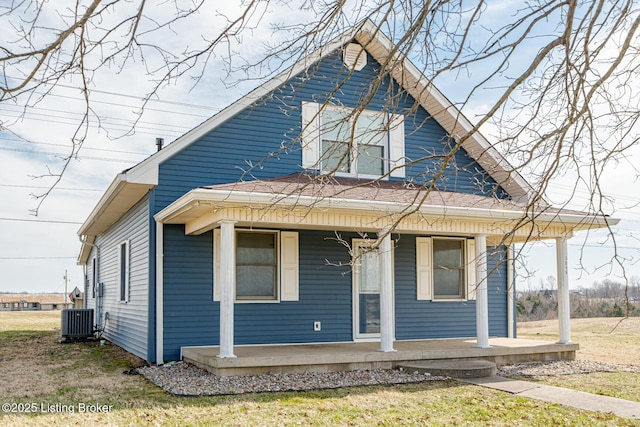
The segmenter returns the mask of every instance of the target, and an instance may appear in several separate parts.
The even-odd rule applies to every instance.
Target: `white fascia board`
[[[95,222],[96,218],[105,210],[119,192],[119,191],[126,182],[126,177],[125,173],[120,173],[115,177],[94,208],[80,228],[77,233],[80,236],[87,235],[87,231],[91,225]]]
[[[466,207],[455,207],[440,205],[405,205],[394,202],[356,200],[352,199],[259,193],[255,193],[223,190],[196,189],[191,191],[155,215],[156,221],[162,222],[182,214],[194,207],[206,203],[216,203],[223,207],[239,206],[244,207],[272,207],[279,206],[291,208],[297,207],[367,212],[402,213],[413,210],[427,216],[434,216],[445,217],[449,219],[475,219],[484,222],[488,220],[518,220],[523,218],[523,212],[519,211]],[[588,225],[601,227],[615,225],[620,221],[617,219],[591,215],[584,215],[564,213],[543,213],[527,213],[527,217],[546,223],[561,223],[569,225]]]
[[[79,255],[78,254],[77,263],[79,265],[86,265],[93,245],[95,242],[95,236],[88,236],[82,243]]]
[[[99,201],[80,228],[77,233],[80,236],[94,236],[99,235],[119,219],[132,207],[148,193],[155,185],[147,183],[133,183],[128,181],[126,173],[120,173],[114,180],[102,196]]]

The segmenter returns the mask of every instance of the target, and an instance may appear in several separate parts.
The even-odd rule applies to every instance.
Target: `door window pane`
[[[375,293],[379,294],[380,290],[380,284],[378,256],[377,251],[371,251],[367,252],[360,253],[360,293]]]
[[[359,299],[359,334],[376,334],[380,333],[380,295],[379,294],[360,294]]]
[[[358,257],[357,261],[358,275],[358,334],[380,334],[380,270],[378,252],[377,250],[369,250],[361,245],[358,249]]]

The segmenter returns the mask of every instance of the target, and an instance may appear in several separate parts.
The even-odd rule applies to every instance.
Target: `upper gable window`
[[[357,112],[351,109],[305,102],[302,105],[302,129],[301,136],[303,168],[319,170],[326,173],[369,178],[389,176],[396,177],[404,177],[404,116],[368,110]]]
[[[351,175],[378,177],[384,175],[386,171],[385,159],[388,158],[388,135],[386,122],[384,114],[368,111],[364,111],[359,114],[347,109],[326,107],[322,110],[320,135],[321,141],[321,170],[325,172],[332,172]],[[349,143],[353,138],[353,144]]]

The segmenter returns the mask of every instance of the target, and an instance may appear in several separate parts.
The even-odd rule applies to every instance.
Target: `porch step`
[[[496,364],[490,361],[473,359],[474,360],[443,360],[419,361],[399,364],[398,367],[411,372],[429,373],[435,376],[446,376],[454,378],[479,378],[492,376],[496,375]]]

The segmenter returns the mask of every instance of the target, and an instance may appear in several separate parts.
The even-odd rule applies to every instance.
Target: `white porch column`
[[[477,342],[476,347],[483,348],[489,348],[488,304],[487,277],[486,235],[479,235],[475,237],[475,242],[476,282],[476,324]],[[468,256],[474,256],[472,253]]]
[[[507,246],[507,323],[508,329],[507,334],[508,338],[514,338],[516,326],[515,324],[514,307],[515,281],[514,254],[513,243]]]
[[[380,290],[380,322],[381,334],[380,351],[385,352],[392,352],[396,351],[393,347],[394,339],[393,296],[393,291],[392,246],[390,233],[387,233],[382,239],[379,251],[381,289]]]
[[[558,343],[563,344],[571,343],[570,318],[570,302],[568,276],[568,246],[566,237],[556,238],[557,270],[558,313],[559,321],[559,339]]]
[[[234,358],[236,357],[233,351],[234,341],[234,292],[236,263],[235,256],[235,238],[234,221],[220,221],[220,279],[216,278],[220,287],[220,354],[216,357],[223,358]]]

